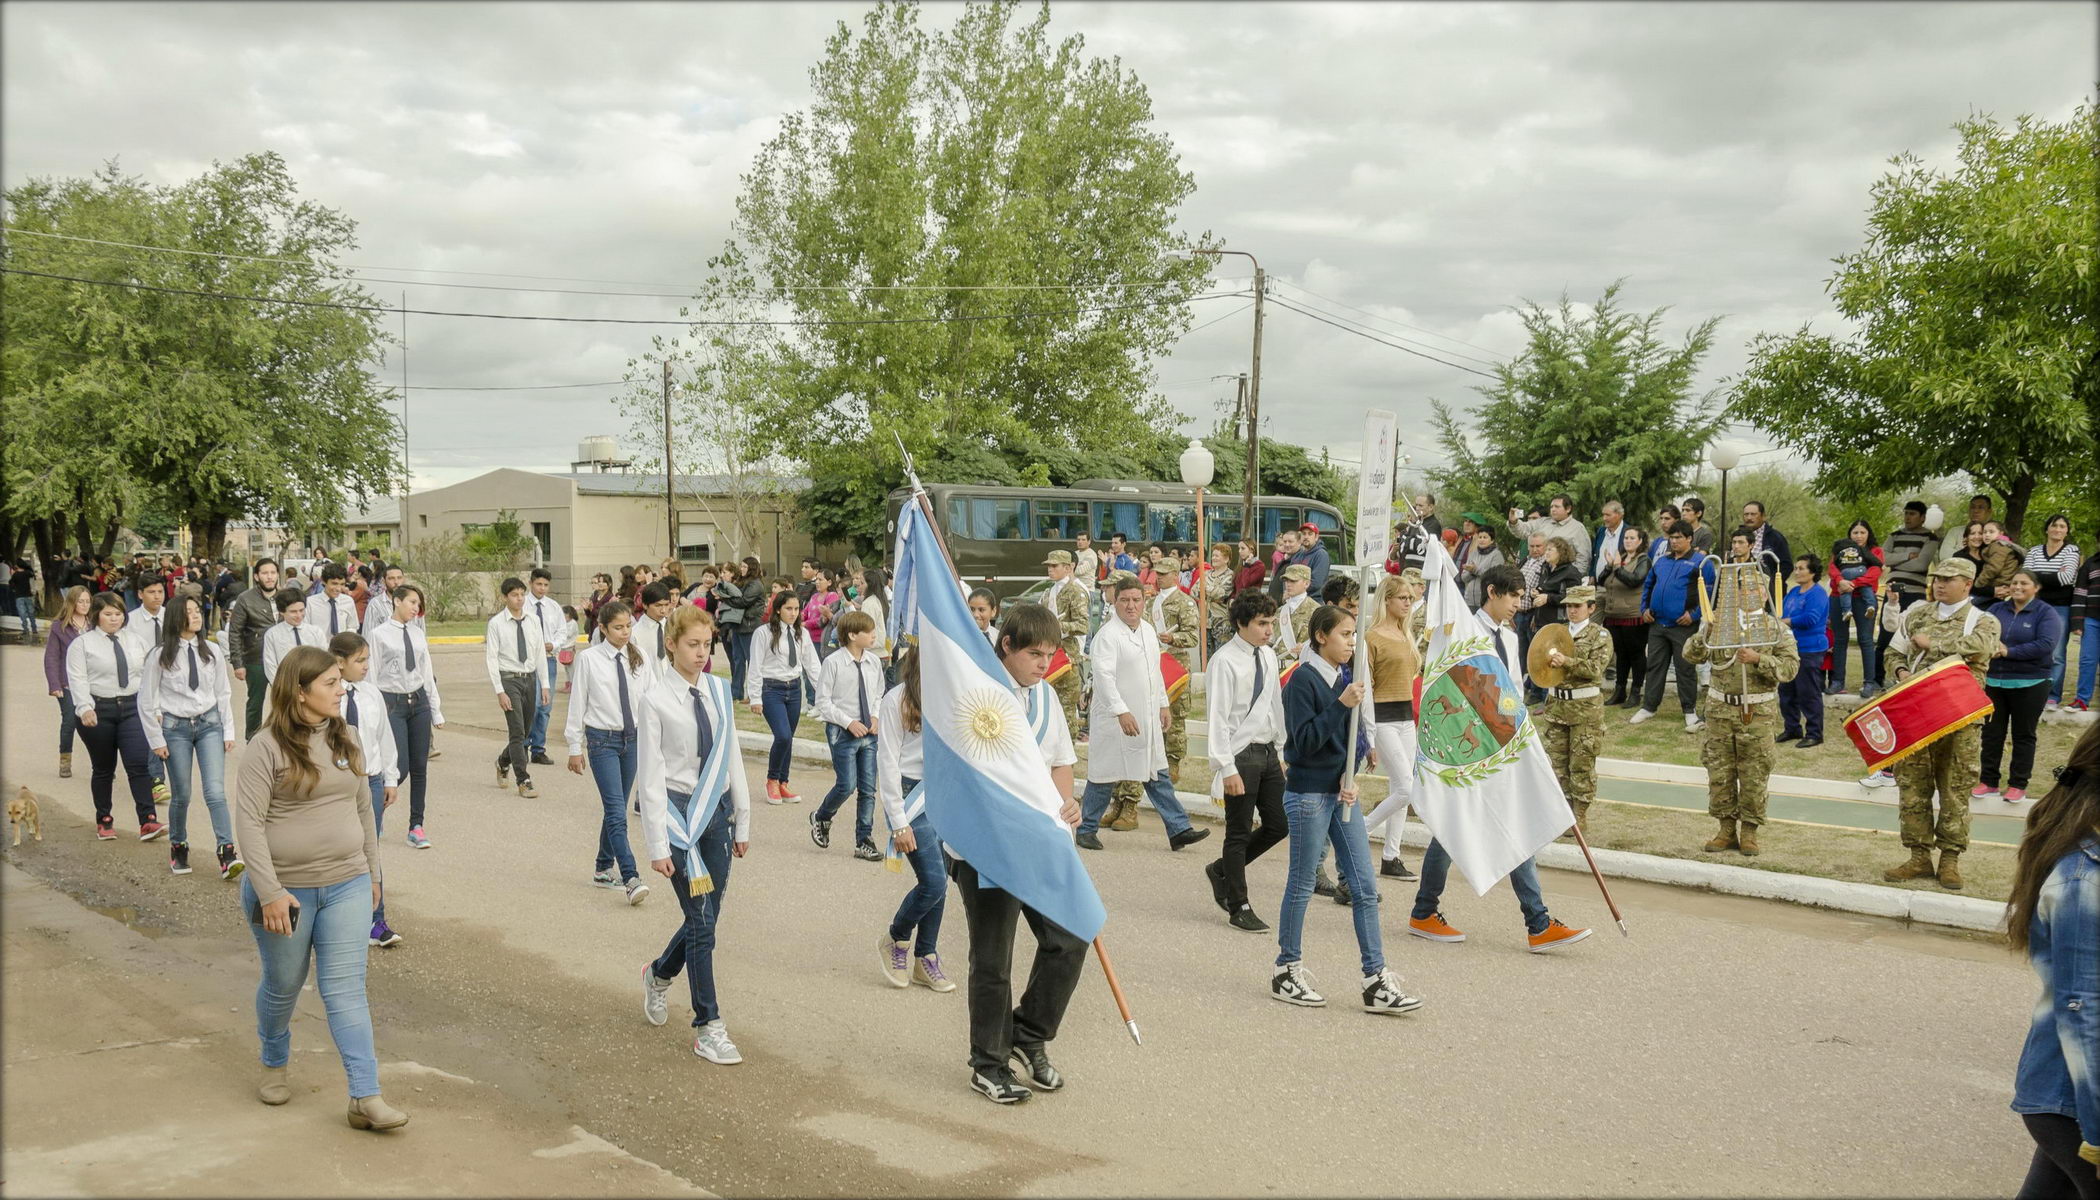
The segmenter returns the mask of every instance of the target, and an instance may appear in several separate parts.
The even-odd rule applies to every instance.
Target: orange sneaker
[[[765,795],[769,803],[774,804],[782,803],[779,782],[768,777],[765,784]]]
[[[778,782],[779,800],[790,803],[799,803],[802,798],[797,794],[789,790],[788,781],[782,780]]]
[[[1545,931],[1529,936],[1529,947],[1531,952],[1537,953],[1578,942],[1590,936],[1591,929],[1572,929],[1555,919],[1550,921]]]
[[[1446,922],[1441,913],[1437,912],[1426,918],[1411,918],[1409,922],[1410,933],[1414,936],[1434,941],[1455,943],[1465,940],[1466,935]]]

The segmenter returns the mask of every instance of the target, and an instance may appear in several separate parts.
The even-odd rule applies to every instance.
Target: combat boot
[[[1138,800],[1124,800],[1117,803],[1115,815],[1106,827],[1115,831],[1132,831],[1138,828]]]
[[[1716,853],[1738,848],[1737,825],[1735,819],[1719,819],[1719,828],[1717,834],[1702,847],[1705,852]]]
[[[1586,817],[1587,811],[1590,806],[1589,802],[1578,802],[1570,802],[1575,818],[1575,826],[1586,837],[1588,831]]]
[[[1884,871],[1884,879],[1893,882],[1903,882],[1920,878],[1928,878],[1934,876],[1935,870],[1930,850],[1923,847],[1913,847],[1910,852],[1910,858],[1904,863]]]
[[[1740,826],[1737,849],[1744,856],[1756,856],[1761,852],[1758,840],[1758,825],[1745,822]]]
[[[1940,853],[1937,876],[1939,886],[1948,890],[1960,890],[1964,887],[1959,865],[1960,851],[1944,850]]]

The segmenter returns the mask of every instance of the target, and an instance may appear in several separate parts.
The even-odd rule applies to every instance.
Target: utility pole
[[[1246,477],[1243,498],[1244,536],[1258,544],[1260,532],[1259,514],[1255,506],[1259,466],[1259,389],[1266,275],[1255,256],[1245,251],[1213,249],[1198,249],[1187,252],[1193,255],[1217,257],[1228,254],[1247,257],[1253,266],[1253,307],[1254,313],[1251,376],[1246,378],[1247,448]]]
[[[678,552],[677,529],[671,431],[671,365],[668,360],[663,363],[663,421],[667,542],[667,558],[676,559]]]
[[[403,485],[398,514],[401,527],[401,545],[397,554],[406,559],[410,532],[408,501],[411,488],[411,478],[408,454],[408,316],[406,308],[406,289],[401,292],[401,364],[402,380],[401,413]]]

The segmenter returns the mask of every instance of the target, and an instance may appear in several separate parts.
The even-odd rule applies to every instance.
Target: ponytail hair
[[[623,601],[615,599],[607,601],[598,608],[596,619],[596,627],[602,632],[616,619],[623,616],[629,617],[632,622],[633,609]],[[631,639],[624,649],[630,670],[640,670],[643,665],[641,653]]]

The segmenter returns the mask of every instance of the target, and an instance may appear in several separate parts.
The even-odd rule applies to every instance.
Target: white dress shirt
[[[689,793],[697,783],[699,764],[691,688],[698,686],[668,668],[638,707],[638,763],[635,787],[641,810],[645,853],[651,862],[673,857],[669,831],[669,792]],[[734,842],[749,842],[750,801],[742,754],[732,739],[726,773],[729,793],[724,802],[733,805]],[[714,687],[699,687],[700,695],[715,740],[737,738],[733,713],[716,704]],[[705,803],[702,798],[694,797],[692,803]]]
[[[95,699],[135,696],[142,685],[145,663],[132,639],[102,631],[99,625],[79,635],[69,644],[66,654],[66,680],[75,703],[76,714],[83,715],[93,710]],[[120,642],[126,662],[125,683],[119,684],[116,655]]]
[[[150,612],[142,605],[128,613],[124,631],[142,654],[157,653],[169,613],[166,605],[156,612]]]
[[[820,719],[844,730],[856,721],[877,721],[885,686],[881,661],[873,649],[869,647],[857,661],[849,650],[841,649],[824,659],[820,667],[816,687],[815,710]],[[867,699],[868,711],[865,719],[861,716],[860,705],[863,694]]]
[[[231,678],[224,652],[194,638],[181,641],[173,667],[163,668],[158,651],[144,660],[144,674],[140,695],[141,722],[150,750],[165,747],[162,725],[164,717],[195,718],[217,709],[224,740],[233,738],[235,728],[231,695]],[[197,676],[197,686],[189,685],[193,665]]]
[[[923,736],[921,730],[906,730],[902,714],[903,688],[900,684],[884,695],[879,703],[877,717],[883,732],[877,740],[877,784],[888,827],[892,832],[906,828],[919,812],[906,812],[903,779],[923,779]]]
[[[1521,684],[1524,677],[1524,665],[1519,654],[1519,640],[1517,632],[1512,625],[1499,625],[1490,618],[1483,607],[1474,614],[1481,633],[1487,637],[1492,648],[1499,631],[1502,650],[1499,656],[1513,678]]]
[[[783,629],[777,647],[773,644],[773,631],[762,627],[753,637],[751,644],[752,659],[747,668],[746,703],[761,704],[764,682],[785,682],[801,677],[814,686],[817,680],[820,659],[806,629],[798,623]]]
[[[323,645],[338,632],[362,632],[359,626],[355,602],[347,590],[340,592],[331,600],[324,591],[309,596],[302,624],[311,627],[324,638]],[[330,612],[335,614],[335,624],[331,627]]]
[[[584,754],[585,728],[619,731],[623,728],[618,679],[624,672],[628,685],[628,708],[637,725],[645,696],[662,681],[662,674],[645,654],[639,666],[631,666],[627,651],[601,640],[578,652],[572,665],[572,684],[564,731],[570,757]]]
[[[1237,774],[1236,755],[1251,744],[1266,743],[1281,748],[1285,736],[1279,665],[1273,650],[1267,646],[1255,648],[1236,635],[1210,657],[1206,684],[1211,698],[1209,752],[1214,776],[1221,778]],[[1259,697],[1252,694],[1258,659],[1263,688]]]
[[[267,631],[264,637],[262,666],[266,680],[274,680],[275,671],[290,650],[302,645],[326,649],[328,635],[303,622],[295,627],[281,620]]]
[[[664,626],[643,612],[637,611],[634,616],[630,641],[652,662],[666,662],[668,658]]]
[[[355,696],[357,721],[355,725],[367,776],[382,776],[382,787],[398,787],[400,780],[399,762],[383,694],[371,681],[369,671],[366,679],[354,683],[345,683],[343,699],[339,714],[348,722],[350,715],[350,700]]]
[[[503,694],[502,674],[531,673],[537,678],[539,688],[552,690],[537,619],[528,607],[515,617],[507,607],[489,618],[485,631],[485,661],[489,679],[496,694]],[[522,658],[517,651],[521,633],[526,653]]]
[[[441,702],[424,630],[420,625],[407,625],[390,619],[368,636],[371,653],[368,677],[383,693],[407,695],[422,690],[427,692],[433,725],[443,725]],[[404,650],[412,646],[415,662],[413,671],[407,670]]]
[[[861,598],[857,603],[858,610],[870,616],[875,622],[875,635],[869,652],[880,658],[888,658],[893,653],[887,621],[888,616],[885,605],[880,599],[870,596]]]
[[[539,631],[543,657],[557,653],[563,646],[562,630],[566,620],[560,604],[550,596],[540,597],[533,596],[528,592],[525,602],[525,611]]]

